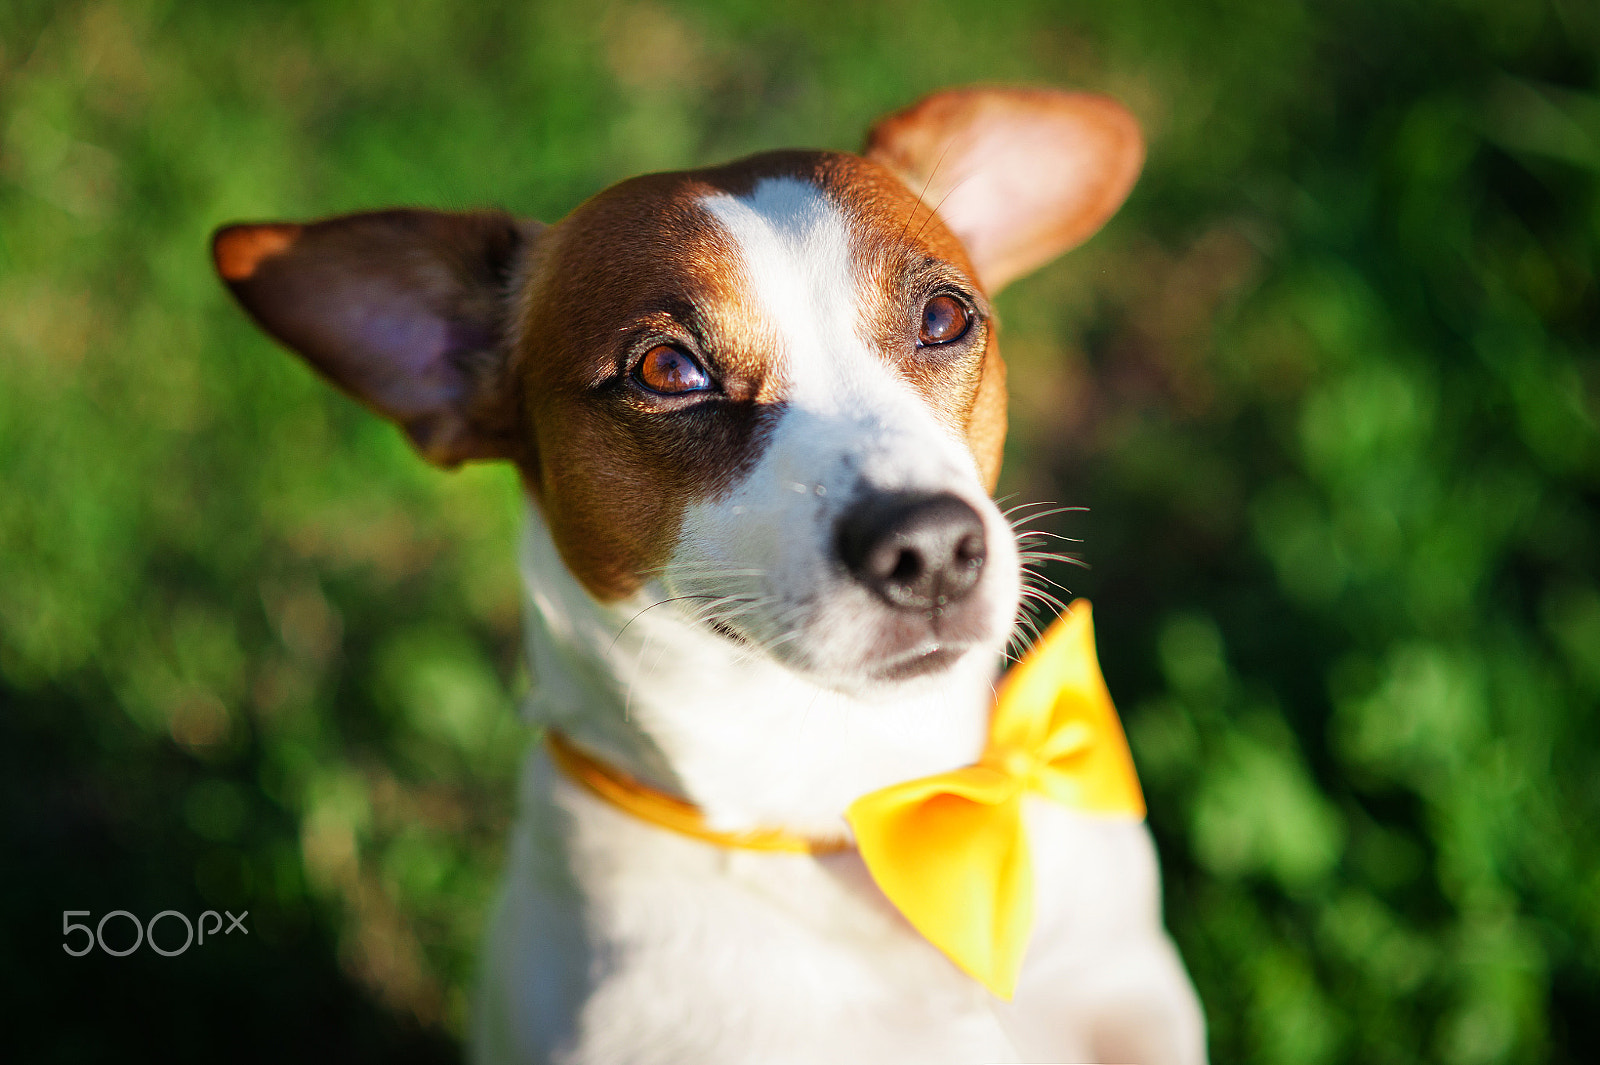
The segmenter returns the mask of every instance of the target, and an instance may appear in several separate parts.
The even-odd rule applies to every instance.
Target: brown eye
[[[919,337],[921,344],[933,346],[950,343],[964,336],[970,326],[970,314],[957,300],[947,296],[936,296],[928,301],[923,310]]]
[[[659,345],[647,351],[635,372],[637,380],[652,391],[667,395],[675,395],[708,390],[713,386],[709,376],[695,359],[678,348],[668,345]]]

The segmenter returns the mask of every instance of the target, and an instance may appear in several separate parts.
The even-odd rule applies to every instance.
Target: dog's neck
[[[844,809],[858,796],[886,785],[971,763],[983,746],[997,663],[974,653],[937,678],[906,685],[902,694],[879,700],[855,697],[824,687],[694,622],[658,589],[647,589],[622,603],[600,604],[569,574],[535,505],[530,505],[522,553],[526,638],[533,688],[526,711],[535,723],[553,727],[639,780],[697,803],[713,828],[734,830],[772,825],[825,836],[839,833]]]

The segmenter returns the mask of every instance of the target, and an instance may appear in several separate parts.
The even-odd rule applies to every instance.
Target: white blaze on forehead
[[[876,349],[868,323],[876,302],[894,297],[869,257],[854,254],[864,226],[815,184],[793,177],[761,179],[745,197],[722,193],[701,197],[700,204],[730,237],[735,249],[726,266],[730,277],[747,288],[778,341],[772,365],[786,386],[782,399],[787,409],[762,464],[790,484],[808,483],[849,494],[858,478],[863,486],[883,488],[941,488],[976,471],[961,435],[934,418],[927,404]]]
[[[701,204],[722,225],[739,249],[743,276],[778,332],[791,388],[790,400],[831,407],[838,398],[839,375],[850,363],[873,359],[861,330],[863,312],[858,264],[852,254],[852,227],[842,211],[813,184],[794,178],[762,179],[745,198],[724,194],[702,197]]]

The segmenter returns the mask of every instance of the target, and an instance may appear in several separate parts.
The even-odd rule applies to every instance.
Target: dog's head
[[[1124,109],[1102,97],[1041,91],[963,90],[938,94],[875,125],[863,156],[815,151],[767,153],[718,168],[638,177],[608,189],[549,227],[499,213],[375,212],[304,224],[237,225],[220,230],[213,244],[218,271],[259,324],[368,406],[399,423],[432,462],[502,457],[516,463],[571,574],[600,603],[671,599],[706,626],[830,687],[853,692],[936,674],[969,654],[992,654],[1008,637],[1019,597],[1019,556],[1010,529],[988,496],[999,469],[1005,424],[1004,374],[989,297],[1004,284],[1091,235],[1125,198],[1143,159],[1138,127]]]

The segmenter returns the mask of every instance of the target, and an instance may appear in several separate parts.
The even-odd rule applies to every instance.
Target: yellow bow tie
[[[1032,873],[1023,819],[1023,799],[1030,792],[1086,812],[1142,818],[1146,809],[1124,736],[1096,661],[1089,604],[1079,599],[1051,626],[1023,660],[1006,675],[997,695],[986,746],[977,764],[879,789],[856,800],[846,813],[863,860],[880,889],[922,935],[997,996],[1011,999],[1034,920]],[[777,828],[735,833],[711,829],[693,804],[665,794],[589,756],[550,729],[545,736],[552,760],[571,778],[596,795],[649,822],[723,847],[816,854],[842,849],[846,841],[812,839]]]
[[[977,764],[882,788],[855,801],[846,813],[865,864],[882,891],[922,935],[998,997],[1012,998],[1033,923],[1032,871],[1023,818],[1023,798],[1031,792],[1085,812],[1143,818],[1145,808],[1131,756],[1096,660],[1089,604],[1079,599],[1051,626],[1026,657],[1007,674],[998,693],[985,749]]]

